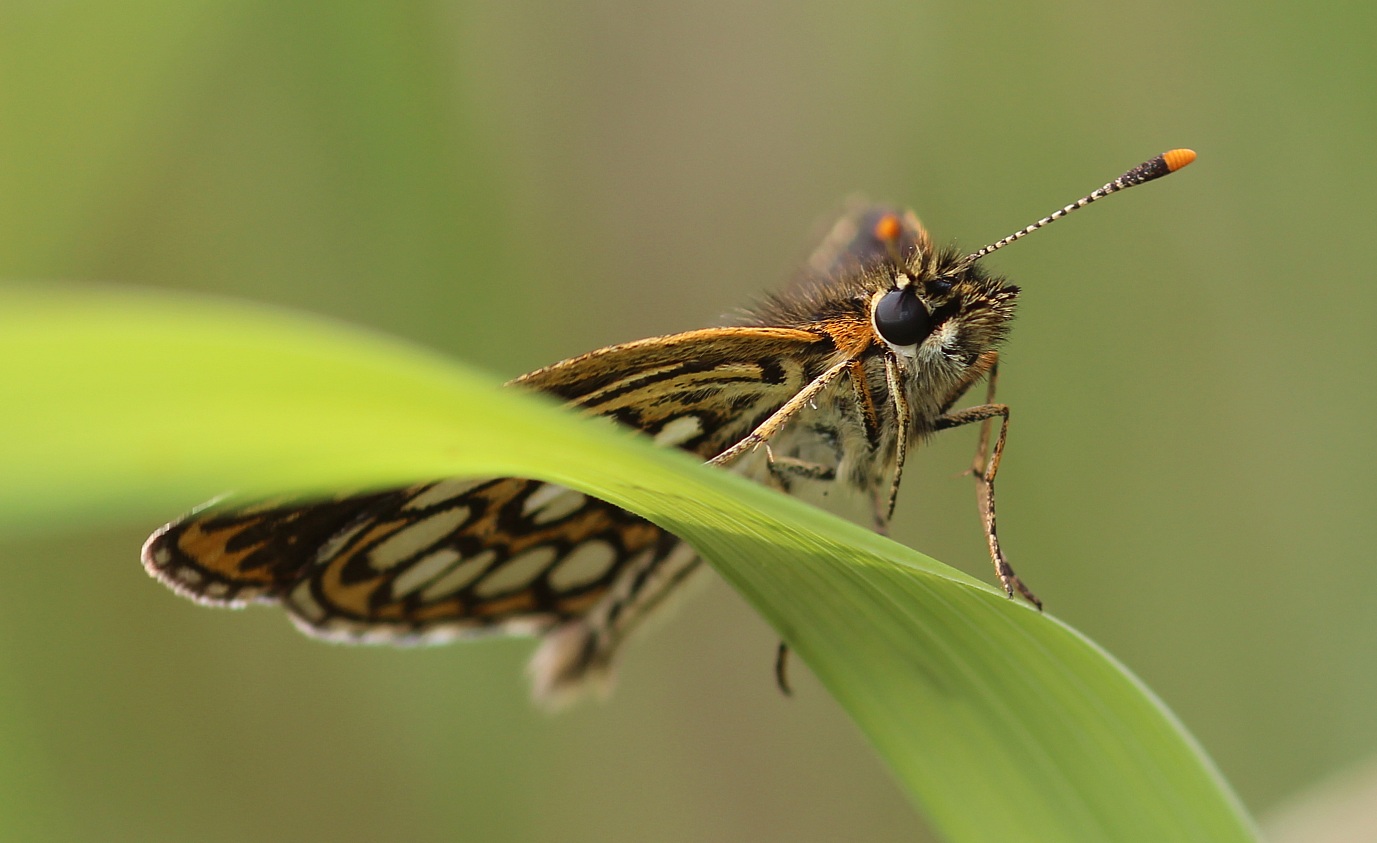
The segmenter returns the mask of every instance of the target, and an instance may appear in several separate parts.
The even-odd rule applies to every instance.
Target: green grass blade
[[[612,500],[686,537],[773,623],[868,735],[912,797],[952,841],[1254,841],[1251,823],[1201,751],[1160,703],[1116,662],[1065,625],[909,549],[736,477],[695,464],[682,454],[658,451],[625,432],[572,416],[413,347],[334,324],[229,302],[92,288],[0,288],[0,478],[0,532],[59,529],[77,520],[169,517],[216,493],[352,487],[452,476],[518,475],[563,483]]]

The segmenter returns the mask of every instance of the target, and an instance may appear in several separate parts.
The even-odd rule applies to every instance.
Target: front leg
[[[988,403],[945,414],[936,420],[935,430],[943,430],[977,422],[983,423],[976,456],[972,466],[972,472],[976,479],[979,505],[990,553],[998,576],[1008,595],[1012,597],[1016,591],[1041,611],[1041,601],[1021,582],[1004,556],[997,535],[994,482],[1006,440],[1009,421],[1009,408],[1004,404]],[[991,448],[989,444],[990,423],[996,418],[1001,418],[999,432]],[[992,369],[990,377],[989,397],[993,397],[995,373]]]
[[[843,360],[829,368],[806,385],[743,438],[708,461],[715,465],[728,465],[746,453],[767,442],[804,407],[809,405],[822,391],[848,369],[851,360]]]
[[[824,482],[834,481],[836,477],[836,467],[792,457],[774,455],[767,442],[766,447],[768,472],[781,489],[787,492],[793,479],[800,479]]]

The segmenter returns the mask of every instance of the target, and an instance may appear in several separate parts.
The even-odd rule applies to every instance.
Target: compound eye
[[[876,304],[873,317],[876,330],[888,342],[895,346],[903,347],[915,345],[930,333],[932,326],[930,314],[910,288],[888,291]]]

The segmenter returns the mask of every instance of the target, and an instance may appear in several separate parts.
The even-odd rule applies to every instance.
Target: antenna
[[[1197,157],[1195,151],[1188,149],[1173,149],[1129,170],[1116,179],[1079,200],[1024,228],[963,258],[958,265],[962,267],[967,266],[989,254],[1091,203],[1121,190],[1151,181],[1176,171],[1192,163]]]

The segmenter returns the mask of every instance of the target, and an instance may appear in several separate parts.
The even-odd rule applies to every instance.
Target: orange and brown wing
[[[772,327],[727,327],[702,330],[609,347],[532,372],[511,383],[557,396],[586,414],[608,417],[653,436],[659,444],[683,449],[708,460],[735,444],[834,362],[835,346],[822,331]]]
[[[306,632],[345,641],[408,643],[499,631],[534,634],[578,623],[577,635],[542,663],[546,691],[577,682],[589,670],[607,664],[617,643],[640,617],[699,564],[671,535],[627,511],[575,491],[531,479],[454,479],[334,499],[210,505],[162,528],[147,541],[142,557],[149,573],[180,594],[208,604],[235,605],[256,601],[280,602]],[[796,393],[825,361],[827,342],[811,332],[768,328],[728,328],[694,332],[607,348],[529,374],[513,383],[552,394],[588,414],[610,417],[707,459],[731,445]]]
[[[154,535],[145,547],[144,560],[149,572],[180,593],[206,603],[233,605],[255,600],[281,602],[301,627],[312,634],[343,640],[407,642],[433,640],[488,631],[537,632],[588,611],[608,590],[621,569],[634,560],[649,561],[667,551],[671,540],[663,531],[621,509],[573,491],[536,481],[505,478],[474,481],[448,480],[394,491],[317,503],[262,505],[249,509],[207,510],[171,524]]]

